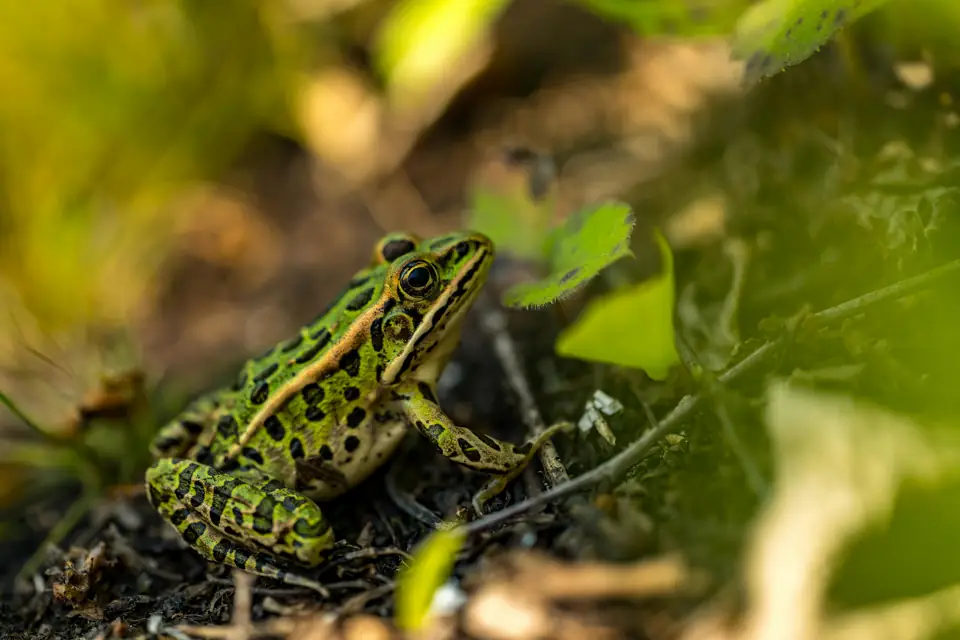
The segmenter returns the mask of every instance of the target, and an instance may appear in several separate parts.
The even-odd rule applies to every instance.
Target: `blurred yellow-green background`
[[[67,429],[69,414],[103,375],[142,367],[149,381],[172,380],[184,389],[198,389],[223,367],[280,339],[315,313],[365,259],[375,238],[384,231],[409,229],[424,235],[462,225],[471,187],[515,191],[525,178],[502,163],[503,148],[525,145],[553,157],[561,175],[555,195],[559,217],[603,198],[620,197],[636,207],[642,224],[661,224],[675,249],[710,245],[724,234],[732,213],[755,201],[762,180],[780,181],[783,201],[811,204],[805,153],[826,154],[819,167],[838,166],[833,176],[850,177],[860,162],[889,140],[882,115],[907,104],[935,106],[903,122],[920,151],[936,150],[941,125],[951,130],[952,94],[924,77],[948,78],[958,52],[948,33],[957,7],[939,0],[924,0],[923,9],[892,1],[805,62],[757,87],[743,84],[744,62],[732,58],[730,38],[749,3],[733,0],[707,2],[582,0],[243,0],[226,4],[182,1],[66,0],[39,4],[8,3],[0,9],[0,314],[0,387],[47,429]],[[844,147],[854,121],[860,123],[855,144]]]
[[[7,3],[0,11],[0,128],[1,132],[0,285],[4,312],[0,318],[0,382],[40,422],[55,428],[65,409],[103,372],[138,362],[152,377],[171,376],[188,387],[202,383],[216,366],[275,341],[310,316],[367,257],[372,242],[382,231],[408,228],[422,234],[461,225],[465,191],[472,182],[501,185],[518,180],[495,161],[503,144],[522,144],[569,156],[564,172],[565,211],[601,196],[619,195],[645,179],[691,131],[693,116],[709,93],[735,91],[739,64],[729,60],[722,39],[645,41],[627,23],[604,20],[587,5],[560,2],[406,1],[401,2],[249,1],[222,3],[69,0],[54,4]],[[121,331],[134,343],[132,350],[115,345]]]
[[[561,176],[555,193],[559,217],[603,198],[621,198],[638,209],[641,225],[661,224],[675,249],[707,245],[723,236],[731,212],[754,198],[761,179],[781,180],[785,200],[807,199],[803,153],[841,149],[848,124],[909,100],[924,102],[931,83],[920,80],[920,94],[904,97],[893,76],[952,69],[957,53],[949,26],[957,8],[939,0],[924,0],[923,11],[892,1],[806,62],[757,87],[743,84],[744,63],[731,57],[731,37],[749,3],[739,0],[618,2],[611,0],[243,0],[226,4],[182,1],[66,0],[53,4],[7,3],[0,11],[0,319],[0,387],[47,429],[68,429],[70,413],[103,375],[142,367],[149,381],[168,380],[189,391],[203,386],[222,368],[277,341],[314,314],[365,260],[378,234],[404,228],[424,235],[462,225],[471,187],[516,191],[525,178],[502,163],[503,148],[522,145],[552,156]],[[877,148],[885,134],[866,125],[856,134]],[[938,107],[949,125],[950,94],[936,87]],[[852,166],[864,151],[850,147],[837,165]],[[930,120],[925,112],[904,126],[912,131]],[[924,131],[918,149],[935,145]]]

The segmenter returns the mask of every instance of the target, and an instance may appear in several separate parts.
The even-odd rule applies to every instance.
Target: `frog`
[[[471,502],[476,514],[526,468],[542,445],[566,425],[561,423],[542,430],[519,446],[456,424],[439,405],[436,384],[459,343],[464,319],[482,289],[496,253],[489,237],[475,231],[462,231],[425,239],[408,232],[388,233],[375,244],[369,264],[354,275],[328,306],[290,338],[243,364],[234,383],[200,395],[158,431],[149,447],[153,461],[144,475],[148,502],[194,551],[207,561],[323,592],[323,586],[288,567],[318,568],[336,546],[336,534],[318,504],[337,498],[362,482],[389,459],[410,429],[418,431],[442,456],[466,468],[487,473],[490,477]]]

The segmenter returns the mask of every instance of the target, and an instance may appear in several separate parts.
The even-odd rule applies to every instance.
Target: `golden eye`
[[[418,298],[425,298],[433,293],[438,282],[436,270],[431,263],[421,260],[414,260],[405,266],[401,272],[399,280],[400,287],[407,296]]]

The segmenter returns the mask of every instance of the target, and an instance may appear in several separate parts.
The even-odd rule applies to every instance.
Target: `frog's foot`
[[[334,545],[334,534],[315,503],[272,480],[246,473],[244,479],[218,471],[209,466],[191,460],[164,458],[155,462],[145,474],[148,499],[167,522],[175,527],[187,544],[207,560],[317,591],[326,596],[328,592],[318,583],[280,568],[278,560],[312,566],[320,564],[324,552]]]
[[[555,424],[524,444],[519,446],[484,435],[456,425],[440,408],[431,387],[422,381],[405,385],[395,392],[394,401],[405,414],[410,423],[446,457],[466,467],[496,475],[475,497],[472,504],[479,514],[484,503],[499,493],[524,470],[542,445],[559,431],[571,428],[573,424],[566,422]]]
[[[517,452],[526,451],[526,455],[514,466],[507,470],[492,477],[473,498],[472,505],[477,515],[483,515],[483,506],[494,497],[503,492],[507,485],[521,473],[535,456],[541,447],[557,433],[561,431],[567,431],[573,427],[572,423],[564,421],[550,426],[538,435],[523,445],[517,448]]]

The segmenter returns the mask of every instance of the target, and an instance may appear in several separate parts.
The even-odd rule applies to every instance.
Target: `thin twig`
[[[939,278],[960,270],[960,259],[948,263],[918,275],[868,293],[813,314],[812,318],[819,323],[826,323],[833,322],[857,315],[866,307],[887,300],[903,297],[922,289],[931,282]]]
[[[492,338],[495,352],[504,370],[508,382],[518,400],[521,418],[531,437],[536,437],[545,430],[546,426],[525,376],[513,341],[507,330],[507,321],[505,313],[496,307],[492,307],[481,315],[484,328]],[[540,447],[539,454],[547,480],[552,487],[569,482],[569,475],[564,467],[552,442],[547,441]]]
[[[641,461],[648,450],[663,437],[676,431],[703,401],[704,395],[692,394],[683,397],[666,417],[621,452],[595,468],[561,485],[555,486],[542,494],[485,516],[465,526],[467,534],[477,533],[494,527],[524,512],[591,486],[605,482],[614,482],[622,478],[628,470]],[[917,276],[912,277],[852,299],[811,315],[807,320],[813,326],[820,326],[858,315],[869,306],[885,301],[903,297],[922,289],[938,278],[960,271],[960,260],[956,260]],[[718,377],[718,382],[725,385],[730,383],[767,360],[785,340],[780,338],[772,341],[767,341],[742,360]]]

